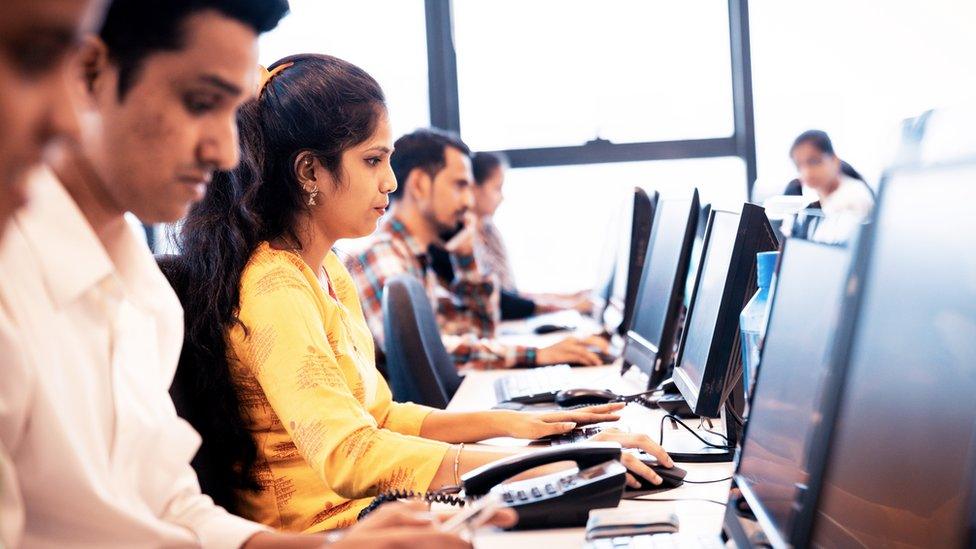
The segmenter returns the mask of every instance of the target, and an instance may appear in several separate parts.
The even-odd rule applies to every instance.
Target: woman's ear
[[[316,180],[316,163],[314,155],[310,152],[306,151],[301,153],[296,157],[294,167],[296,178],[303,187],[312,185]]]

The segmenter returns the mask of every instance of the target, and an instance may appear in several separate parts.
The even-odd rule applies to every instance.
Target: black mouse
[[[533,330],[535,334],[541,335],[563,331],[570,331],[574,329],[573,327],[564,325],[548,324],[537,325]]]
[[[669,468],[659,464],[653,457],[646,455],[638,456],[644,464],[652,468],[663,480],[662,484],[656,485],[644,478],[637,475],[632,475],[641,484],[640,488],[634,488],[626,487],[625,491],[630,492],[644,492],[661,491],[676,488],[683,484],[687,471],[676,466]]]
[[[570,389],[559,391],[556,395],[554,400],[559,405],[563,407],[569,407],[579,405],[592,405],[605,404],[615,399],[619,396],[608,390],[582,388],[578,389]]]

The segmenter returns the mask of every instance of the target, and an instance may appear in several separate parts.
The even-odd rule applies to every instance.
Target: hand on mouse
[[[645,434],[627,433],[611,428],[602,431],[588,440],[599,441],[618,442],[625,448],[632,448],[641,450],[655,457],[660,464],[670,468],[675,465],[664,449]],[[640,482],[632,475],[638,475],[659,486],[663,480],[653,469],[645,464],[635,455],[624,451],[621,457],[621,463],[629,470],[626,481],[628,486],[635,489],[640,488]]]
[[[625,403],[611,403],[567,411],[545,412],[496,411],[506,435],[514,438],[535,439],[567,432],[578,426],[619,420],[620,416],[616,413],[624,407]]]
[[[564,339],[553,345],[538,349],[536,359],[537,365],[559,364],[563,363],[578,364],[589,366],[604,365],[603,361],[598,354],[592,351],[590,347],[606,352],[610,346],[606,340],[597,336],[590,336],[585,338],[569,337]]]

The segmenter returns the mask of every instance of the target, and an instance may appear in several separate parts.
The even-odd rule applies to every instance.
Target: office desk
[[[711,500],[724,503],[727,497],[730,481],[708,484],[685,484],[676,489],[646,496],[642,499],[677,499],[686,501],[663,501],[655,502],[622,500],[620,508],[637,509],[655,506],[667,506],[677,514],[683,531],[697,531],[708,534],[720,532],[725,506],[702,500]],[[499,531],[487,531],[479,533],[475,541],[476,548],[535,549],[545,548],[580,547],[584,542],[584,528],[578,528],[507,532]],[[514,373],[507,370],[469,372],[448,407],[448,411],[476,411],[491,408],[495,403],[493,384],[495,379]],[[625,377],[619,377],[619,366],[610,366],[573,369],[572,376],[579,379],[581,387],[611,388],[620,394],[639,393],[643,386],[638,372],[632,369]],[[624,409],[619,426],[632,432],[643,432],[658,441],[658,428],[663,413],[659,410],[651,410],[639,405],[631,404]],[[729,477],[732,472],[732,463],[678,464],[688,471],[688,480],[708,480]],[[506,445],[526,445],[528,441],[506,438],[488,440],[485,444]],[[670,428],[666,423],[665,443]]]

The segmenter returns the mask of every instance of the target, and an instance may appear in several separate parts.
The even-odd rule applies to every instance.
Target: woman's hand
[[[620,416],[616,413],[624,407],[626,403],[611,403],[572,410],[548,412],[498,412],[498,419],[501,423],[502,430],[507,436],[525,439],[536,439],[546,436],[565,433],[578,426],[619,420]]]
[[[626,433],[613,428],[602,431],[588,440],[596,441],[619,442],[623,448],[639,449],[655,457],[660,464],[670,468],[675,465],[664,449],[645,434]],[[621,462],[629,471],[626,481],[631,488],[639,488],[640,484],[633,475],[638,475],[659,486],[664,480],[632,453],[623,452]]]

